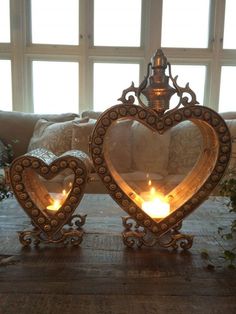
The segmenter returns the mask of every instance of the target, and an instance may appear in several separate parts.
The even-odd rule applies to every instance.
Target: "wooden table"
[[[159,248],[128,249],[123,244],[121,237],[122,226],[120,216],[126,215],[110,197],[105,195],[85,195],[76,212],[88,214],[83,241],[80,248],[43,246],[23,249],[18,240],[17,231],[31,228],[29,219],[20,207],[12,200],[0,203],[0,314],[36,314],[73,313],[86,314],[92,313],[101,314],[118,314],[133,313],[137,314],[176,313],[222,313],[227,314],[236,312],[236,270],[230,270],[223,265],[219,257],[220,251],[215,238],[218,226],[227,224],[231,218],[228,210],[218,201],[208,200],[184,221],[183,232],[195,234],[193,246],[189,251],[175,251]],[[200,252],[207,249],[216,265],[215,270],[207,270],[206,263],[202,258]]]

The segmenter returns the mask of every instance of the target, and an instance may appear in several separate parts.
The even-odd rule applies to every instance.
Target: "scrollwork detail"
[[[126,98],[127,94],[133,92],[137,97],[138,87],[137,89],[134,85],[134,82],[132,82],[131,86],[126,89],[123,90],[122,95],[119,99],[118,97],[118,101],[121,101],[123,104],[128,105],[133,105],[135,101],[135,97],[133,95],[129,95],[128,98]]]
[[[85,224],[87,215],[86,214],[84,215],[77,214],[72,216],[71,217],[68,223],[67,224],[72,227],[77,226],[78,230],[79,229]]]
[[[173,85],[176,90],[177,94],[179,98],[179,102],[176,107],[168,112],[173,111],[177,109],[181,106],[181,104],[185,107],[193,105],[199,104],[199,103],[196,98],[196,95],[193,90],[189,87],[189,83],[186,84],[185,87],[180,87],[177,83],[178,75],[174,77],[172,76],[171,67],[170,63],[168,61],[167,64],[169,72],[169,77],[172,82]],[[191,99],[189,101],[189,98],[185,96],[185,97],[183,96],[185,93],[190,95]]]
[[[186,250],[192,247],[193,240],[193,236],[179,233],[175,233],[177,234],[171,234],[170,239],[171,240],[167,241],[158,240],[158,244],[162,247],[166,248],[171,247],[174,249],[183,248],[181,249]]]
[[[143,245],[147,247],[152,247],[156,245],[166,248],[172,247],[174,249],[178,249],[179,247],[184,250],[186,250],[192,247],[193,240],[193,236],[184,234],[178,232],[182,225],[181,223],[179,224],[166,235],[162,238],[154,237],[156,236],[149,232],[145,227],[141,226],[129,216],[124,216],[126,217],[122,217],[122,222],[125,229],[122,234],[124,244],[128,247],[132,248],[132,247],[136,246],[140,249]],[[127,222],[130,220],[135,222]]]

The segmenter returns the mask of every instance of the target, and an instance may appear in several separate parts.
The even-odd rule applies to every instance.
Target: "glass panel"
[[[236,24],[236,1],[234,0],[226,0],[225,16],[224,33],[223,48],[228,49],[236,49],[236,38],[235,34]]]
[[[139,64],[132,64],[110,63],[95,63],[94,66],[94,109],[97,111],[102,111],[110,107],[119,103],[117,99],[121,97],[122,91],[130,86],[133,80],[135,86],[139,86]]]
[[[196,95],[197,101],[202,105],[204,101],[204,90],[205,86],[206,70],[206,66],[202,65],[173,65],[171,66],[172,70],[172,74],[174,78],[177,74],[178,75],[177,84],[182,87],[185,87],[186,83],[189,83],[189,86],[193,91]],[[174,99],[174,95],[172,98]]]
[[[55,215],[65,202],[72,188],[73,183],[74,179],[74,172],[70,169],[66,169],[61,171],[59,175],[57,175],[52,179],[46,179],[39,175],[31,169],[25,169],[23,173],[24,180],[27,192],[32,200],[39,210],[47,216]]]
[[[76,62],[65,62],[33,61],[33,90],[34,108],[34,112],[39,113],[53,113],[74,112],[78,112],[78,70],[79,64]]]
[[[221,71],[221,82],[220,89],[219,108],[219,112],[234,111],[235,111],[235,99],[232,95],[232,90],[233,92],[235,88],[236,74],[236,66],[222,66]]]
[[[12,87],[11,68],[11,61],[9,60],[0,60],[0,110],[8,110],[6,111],[12,110]]]
[[[182,0],[178,1],[174,0],[164,0],[163,3],[163,7],[162,34],[162,38],[161,45],[164,47],[178,47],[201,48],[207,48],[208,44],[209,28],[209,0]]]
[[[112,123],[107,132],[104,139],[103,153],[108,167],[113,176],[120,186],[132,200],[152,218],[158,221],[167,216],[181,206],[196,193],[196,188],[199,184],[199,177],[193,174],[199,171],[204,167],[200,156],[204,150],[212,143],[204,143],[201,131],[193,122],[187,121],[182,122],[171,129],[171,137],[169,131],[162,134],[154,132],[139,122],[123,118]],[[165,157],[168,155],[170,145],[173,145],[173,155],[169,159]],[[205,171],[201,182],[204,182],[209,172]],[[212,149],[211,156],[216,156],[216,149]],[[172,175],[176,176],[175,180],[171,180]],[[194,138],[194,141],[189,141],[189,138]],[[178,163],[176,163],[176,154],[178,157]],[[170,140],[174,137],[174,141]]]
[[[32,43],[51,44],[78,45],[79,31],[79,0],[31,0],[31,10],[32,32]]]
[[[9,0],[1,0],[0,3],[0,42],[10,42],[10,5]]]
[[[142,0],[121,0],[117,1],[103,0],[94,0],[94,46],[126,46],[135,47],[140,46],[141,20],[141,8]]]

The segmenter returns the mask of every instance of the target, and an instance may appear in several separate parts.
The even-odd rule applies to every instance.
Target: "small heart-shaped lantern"
[[[178,86],[175,79],[171,76],[170,66],[161,50],[158,50],[150,66],[152,67],[153,74],[149,79],[149,86],[147,86],[149,73],[138,89],[133,86],[124,91],[120,99],[123,103],[112,107],[102,114],[96,124],[91,138],[90,149],[91,155],[95,169],[112,198],[136,221],[138,226],[142,227],[159,238],[170,230],[177,230],[183,219],[197,208],[210,194],[219,182],[225,171],[230,158],[231,148],[231,137],[225,122],[222,117],[211,109],[197,104],[195,95],[188,85],[184,88]],[[195,165],[185,178],[173,189],[163,196],[165,202],[155,199],[149,199],[153,195],[145,197],[145,191],[137,192],[126,176],[122,176],[119,170],[115,165],[109,152],[112,142],[110,138],[111,131],[116,124],[127,120],[132,122],[139,123],[151,131],[163,136],[172,128],[187,120],[192,122],[201,133],[203,142],[201,153]],[[180,99],[179,104],[174,108],[169,110],[169,100],[175,92]],[[122,136],[122,131],[120,127],[121,141],[116,149],[125,154],[128,146],[124,144],[125,140]],[[134,97],[130,96],[126,99],[127,92],[134,92],[138,99],[140,105],[134,105]],[[147,107],[141,100],[141,94],[147,97],[148,101]],[[192,98],[190,102],[182,94],[189,94]],[[169,77],[164,74],[169,65]],[[170,77],[172,81],[172,87],[167,83]],[[160,210],[164,211],[164,214],[157,216]],[[166,202],[168,207],[166,212]],[[142,153],[137,151],[136,154]]]
[[[27,245],[31,243],[31,237],[35,239],[35,243],[42,241],[49,243],[54,243],[65,242],[68,237],[77,244],[82,241],[81,235],[81,231],[70,229],[67,233],[62,227],[66,224],[70,225],[73,218],[80,215],[73,215],[74,212],[81,200],[83,196],[90,167],[89,159],[87,155],[79,151],[70,151],[58,157],[52,153],[44,149],[37,149],[15,159],[11,165],[9,171],[11,186],[14,194],[23,209],[30,218],[35,228],[34,231],[29,231],[21,232],[19,237],[22,244]]]

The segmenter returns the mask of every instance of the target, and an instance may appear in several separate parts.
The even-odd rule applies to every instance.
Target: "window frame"
[[[142,0],[141,35],[141,47],[99,47],[93,45],[93,0],[79,0],[79,26],[80,32],[79,37],[79,45],[74,46],[60,45],[54,45],[32,44],[30,38],[30,0],[10,0],[11,43],[0,43],[0,59],[9,59],[12,63],[12,94],[13,110],[33,112],[32,93],[32,75],[31,60],[37,59],[48,60],[79,61],[79,98],[78,111],[93,110],[93,62],[121,62],[136,63],[137,59],[140,64],[140,82],[146,74],[147,66],[156,50],[161,44],[162,0]],[[212,108],[217,111],[219,99],[221,66],[228,65],[232,65],[236,66],[236,49],[223,49],[224,16],[225,6],[225,0],[211,0],[210,6],[209,29],[209,44],[208,48],[172,48],[162,47],[163,51],[171,63],[176,64],[189,64],[193,65],[198,64],[206,65],[206,80],[204,98],[204,105]]]

